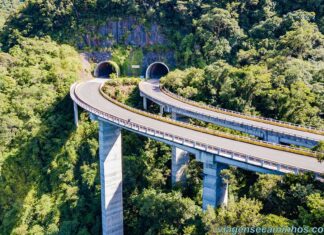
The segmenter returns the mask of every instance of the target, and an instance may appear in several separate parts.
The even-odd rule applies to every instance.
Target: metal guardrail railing
[[[198,131],[209,134],[237,141],[239,141],[265,147],[271,148],[276,150],[285,151],[312,157],[317,157],[317,155],[322,153],[312,151],[309,149],[302,149],[297,147],[289,146],[257,139],[252,138],[244,136],[235,135],[211,129],[198,126],[188,123],[179,122],[175,120],[166,117],[162,117],[159,115],[154,114],[133,108],[129,106],[119,102],[111,98],[107,95],[102,92],[102,88],[104,84],[101,84],[100,91],[104,97],[108,99],[112,102],[118,105],[133,112],[138,113],[142,115],[152,117],[152,118],[168,122],[175,125],[189,127],[187,128],[195,130],[199,129]],[[159,102],[159,101],[152,97],[148,95],[151,100],[156,100],[155,102]],[[295,152],[291,151],[295,149]]]
[[[210,105],[205,104],[194,101],[188,99],[178,95],[170,91],[161,85],[160,84],[160,88],[162,92],[171,97],[177,99],[186,103],[195,105],[195,106],[215,111],[215,112],[219,112],[233,116],[238,117],[244,118],[250,120],[261,121],[259,122],[265,121],[267,121],[262,123],[266,123],[283,127],[290,128],[296,130],[304,131],[316,134],[324,135],[324,130],[322,129],[318,129],[314,127],[305,126],[292,123],[269,118],[267,118],[260,116],[250,115],[239,112],[226,109],[217,107]],[[269,128],[268,130],[275,132],[278,132],[271,129]],[[287,134],[292,135],[292,134],[285,132],[281,132]],[[254,126],[254,125],[245,124],[245,125]],[[258,127],[259,129],[261,128],[262,129],[262,127]],[[263,128],[263,129],[267,129],[267,128]],[[299,135],[294,135],[297,136]]]
[[[129,121],[101,111],[87,104],[80,99],[75,92],[77,88],[77,83],[74,83],[70,89],[70,94],[73,101],[86,110],[97,115],[114,124],[124,128],[145,134],[149,136],[154,136],[158,138],[163,139],[184,145],[193,148],[224,157],[235,160],[262,167],[268,169],[278,171],[283,173],[287,173],[312,172],[309,170],[289,165],[275,162],[269,160],[265,160],[257,157],[236,152],[227,149],[223,149],[215,146],[214,145],[210,145],[186,138],[151,128]],[[317,177],[321,179],[320,175],[323,173],[311,171],[316,174]]]
[[[273,148],[278,147],[284,148],[287,149],[286,151],[293,150],[300,151],[311,154],[315,158],[319,152],[315,152],[308,149],[303,149],[291,146],[278,144],[276,143],[251,138],[244,136],[231,135],[237,137],[235,140],[240,141],[240,139],[243,140],[249,140],[251,144],[260,143],[260,146],[272,148],[270,147],[273,146]],[[199,128],[215,132],[224,133],[218,131],[193,125],[188,123],[184,123],[181,125],[185,125],[189,127]],[[159,103],[163,105],[166,105],[166,103],[159,100],[147,94],[145,94],[145,96],[154,102]],[[184,112],[190,112],[186,109],[183,109],[179,107],[169,104],[167,104],[167,106],[176,108],[177,109],[184,110]],[[231,122],[235,123],[235,122],[227,120],[228,119],[219,119],[224,121],[225,122]],[[160,117],[160,116],[152,114],[152,116],[155,116]],[[261,128],[255,127],[256,129],[260,129]],[[284,151],[286,150],[281,149],[279,150]],[[198,112],[192,112],[195,113],[200,113]],[[309,138],[308,138],[306,139],[313,140]],[[251,142],[255,142],[256,143],[251,143]],[[268,145],[269,146],[264,146],[264,145]],[[230,135],[232,134],[228,134],[226,135]],[[201,114],[204,115],[206,114]]]
[[[142,95],[143,94],[151,100],[157,103],[159,103],[166,106],[171,107],[171,109],[175,109],[182,110],[183,113],[191,113],[192,115],[193,116],[198,114],[206,117],[210,119],[216,119],[220,121],[221,122],[228,123],[232,123],[232,125],[239,125],[246,126],[252,129],[256,130],[260,130],[268,132],[270,132],[283,135],[287,138],[287,136],[297,139],[305,139],[309,141],[315,142],[319,141],[312,138],[290,133],[283,131],[279,132],[275,130],[270,128],[262,127],[242,122],[236,122],[232,120],[224,118],[217,117],[197,111],[193,111],[176,106],[173,105],[164,101],[161,101],[141,91]]]

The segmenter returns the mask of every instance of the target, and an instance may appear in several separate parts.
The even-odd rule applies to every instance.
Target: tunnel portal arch
[[[105,78],[109,78],[111,74],[115,73],[117,76],[117,78],[120,74],[120,70],[118,64],[113,61],[109,61],[111,60],[107,61],[103,61],[99,63],[98,64],[95,69],[94,72],[94,76],[97,77]]]
[[[146,73],[145,77],[148,78],[155,79],[159,79],[164,76],[170,71],[168,66],[165,63],[161,62],[154,62],[149,65],[146,71]]]

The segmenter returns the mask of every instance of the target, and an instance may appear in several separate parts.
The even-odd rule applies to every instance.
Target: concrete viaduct
[[[184,170],[189,161],[188,153],[194,154],[197,160],[203,163],[203,210],[210,206],[215,207],[226,203],[228,186],[223,183],[220,175],[221,169],[226,169],[229,165],[256,172],[276,174],[307,172],[313,172],[320,180],[324,170],[324,164],[319,162],[314,158],[282,150],[278,150],[208,134],[179,125],[169,123],[133,112],[108,100],[101,95],[100,89],[105,79],[98,78],[73,84],[70,89],[70,95],[74,103],[74,115],[76,126],[78,122],[78,106],[90,113],[90,119],[99,122],[99,151],[101,188],[102,222],[103,234],[123,234],[122,172],[122,161],[121,128],[165,143],[172,146],[172,182],[176,183],[185,180]],[[206,121],[219,124],[217,120],[223,118],[211,113],[192,106],[187,103],[179,103],[180,101],[161,92],[157,81],[140,82],[140,88],[144,101],[144,108],[148,98],[161,106],[161,111],[170,112],[174,120],[183,121],[183,116],[196,118]],[[168,72],[168,68],[163,71],[154,72],[154,66],[166,66],[161,63],[154,63],[146,72],[146,76],[158,78]],[[255,132],[250,132],[251,125],[247,122],[242,124],[240,130],[252,134],[265,131],[262,125],[254,127]],[[298,142],[306,140],[310,143],[307,137],[310,133],[298,133]],[[232,126],[227,122],[223,125],[236,129],[238,121],[231,120]],[[271,132],[281,136],[282,132],[275,126],[277,130]],[[283,136],[296,136],[292,132]],[[323,136],[318,135],[318,139],[322,140]],[[102,75],[102,71],[97,71],[97,73]]]
[[[159,105],[161,113],[165,112],[174,113],[184,116],[193,118],[243,132],[261,138],[259,139],[278,144],[288,144],[310,148],[311,148],[317,145],[319,141],[324,141],[324,136],[319,134],[307,132],[302,130],[294,129],[297,125],[292,124],[271,119],[266,119],[259,117],[254,117],[233,111],[222,109],[223,113],[207,109],[208,107],[185,99],[167,91],[162,92],[159,86],[159,80],[155,79],[144,81],[142,81],[139,86],[143,100],[144,108],[147,108],[147,100],[150,100]],[[304,127],[312,132],[312,128]],[[238,116],[233,116],[232,114],[236,114]],[[276,124],[283,125],[285,126],[279,126]],[[267,123],[261,122],[263,121],[267,121]]]

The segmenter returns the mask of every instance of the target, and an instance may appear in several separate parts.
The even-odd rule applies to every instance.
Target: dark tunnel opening
[[[97,72],[96,76],[98,77],[105,78],[109,78],[111,74],[116,73],[116,70],[113,65],[107,62],[103,63],[102,63],[98,65]]]
[[[154,63],[156,64],[152,64],[149,68],[148,75],[149,78],[154,79],[159,79],[167,74],[168,74],[169,70],[166,65],[165,65],[161,63]]]

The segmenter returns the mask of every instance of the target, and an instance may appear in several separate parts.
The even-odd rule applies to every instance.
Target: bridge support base
[[[78,107],[76,103],[74,102],[73,102],[74,116],[74,121],[76,128],[78,125]]]
[[[227,204],[228,192],[228,185],[224,183],[220,175],[221,170],[228,168],[228,166],[224,164],[220,163],[204,163],[204,167],[203,172],[204,172],[203,187],[203,210],[206,210],[208,206],[215,207],[222,205]]]
[[[121,129],[102,121],[99,121],[99,147],[100,169],[101,197],[102,223],[102,230],[104,235],[123,235],[123,209],[122,186],[122,162],[121,139]]]

